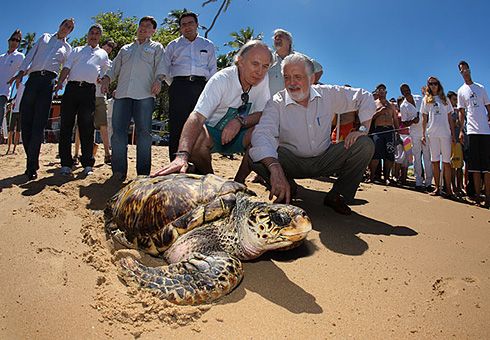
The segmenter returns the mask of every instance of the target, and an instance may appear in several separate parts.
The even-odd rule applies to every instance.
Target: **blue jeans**
[[[135,124],[136,134],[137,156],[136,167],[138,175],[149,175],[151,170],[151,150],[152,140],[151,136],[152,118],[154,107],[154,98],[151,97],[138,100],[137,99],[125,98],[115,99],[113,106],[112,124],[113,132],[111,140],[112,150],[112,170],[114,174],[120,174],[126,177],[128,168],[127,161],[128,130],[132,118]]]

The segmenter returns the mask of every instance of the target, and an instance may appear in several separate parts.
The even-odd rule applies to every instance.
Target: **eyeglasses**
[[[247,109],[247,105],[249,100],[249,96],[248,92],[245,92],[241,94],[242,105],[239,106],[237,110],[238,115],[241,115],[245,113]]]
[[[436,82],[429,82],[428,85],[431,86],[437,86],[440,84]]]
[[[22,41],[20,39],[14,38],[10,38],[9,41],[12,41],[20,43]]]

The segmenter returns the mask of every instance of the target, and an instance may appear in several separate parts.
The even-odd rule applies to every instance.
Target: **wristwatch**
[[[237,116],[236,117],[239,122],[240,122],[241,126],[241,127],[245,127],[246,125],[246,117],[239,115]]]
[[[359,132],[367,134],[368,132],[368,130],[365,126],[361,125],[358,130]]]

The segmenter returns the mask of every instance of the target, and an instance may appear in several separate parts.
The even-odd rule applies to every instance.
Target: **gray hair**
[[[308,77],[311,77],[314,73],[314,65],[311,59],[304,55],[305,54],[297,53],[294,53],[290,54],[284,58],[281,64],[281,72],[284,76],[284,69],[286,65],[291,64],[303,64]]]
[[[253,48],[258,47],[262,47],[268,51],[270,58],[271,63],[272,61],[272,53],[268,46],[263,41],[259,40],[251,40],[242,46],[238,52],[235,57],[235,64],[236,64],[239,57],[240,57],[244,58]]]
[[[282,34],[286,36],[287,36],[288,40],[289,38],[290,43],[290,47],[289,52],[291,53],[293,50],[293,39],[292,34],[288,31],[285,30],[281,28],[277,28],[279,29],[275,29],[273,33],[273,37],[274,37],[278,34]]]
[[[103,29],[102,25],[101,25],[97,23],[94,23],[96,24],[91,25],[88,31],[89,32],[94,28],[98,29],[100,32],[102,36],[103,33]]]

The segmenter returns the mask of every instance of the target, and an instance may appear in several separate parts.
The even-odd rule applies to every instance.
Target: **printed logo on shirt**
[[[472,92],[470,96],[470,105],[473,107],[479,107],[478,100],[476,93]]]
[[[434,106],[435,114],[438,115],[440,115],[440,112],[439,105],[436,101],[434,104]]]

